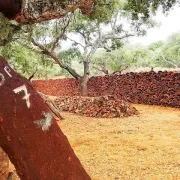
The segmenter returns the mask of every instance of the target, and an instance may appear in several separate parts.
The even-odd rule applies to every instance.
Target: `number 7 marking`
[[[30,98],[29,100],[30,95],[27,90],[26,86],[24,85],[21,86],[13,90],[15,92],[13,93],[18,93],[22,91],[24,91],[25,95],[25,96],[21,99],[26,100],[27,107],[30,108]]]

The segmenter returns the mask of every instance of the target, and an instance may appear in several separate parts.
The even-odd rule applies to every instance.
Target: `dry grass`
[[[140,115],[126,118],[108,119],[100,119],[84,117],[68,113],[62,113],[63,117],[66,117],[64,121],[59,122],[60,127],[67,136],[75,152],[81,161],[91,177],[95,180],[176,180],[180,179],[180,109],[164,108],[155,106],[133,105],[140,111]]]

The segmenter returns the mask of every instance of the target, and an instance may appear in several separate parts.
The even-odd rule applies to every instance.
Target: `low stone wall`
[[[91,77],[88,83],[88,92],[89,96],[113,95],[117,98],[122,98],[129,101],[133,103],[146,104],[167,106],[180,108],[180,73],[176,72],[163,72],[159,71],[158,73],[154,72],[136,73],[129,73],[121,75],[105,76]],[[34,86],[37,90],[49,95],[60,96],[68,95],[71,96],[80,94],[79,89],[79,83],[74,79],[68,78],[70,79],[48,80],[37,80],[32,82]]]

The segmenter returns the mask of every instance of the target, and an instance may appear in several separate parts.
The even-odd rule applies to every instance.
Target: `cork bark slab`
[[[26,180],[87,180],[91,179],[84,169],[80,162],[74,153],[66,137],[62,132],[50,113],[48,108],[44,103],[42,99],[27,80],[12,70],[5,60],[1,56],[0,61],[0,145],[7,154],[12,162],[15,166],[18,174],[21,179]]]

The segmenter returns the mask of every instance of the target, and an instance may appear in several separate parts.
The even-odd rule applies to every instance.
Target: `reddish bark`
[[[21,0],[0,0],[0,12],[2,12],[6,17],[11,19],[15,17],[18,13],[20,11],[21,5]]]
[[[44,103],[42,99],[27,80],[19,75],[10,68],[6,61],[2,58],[0,58],[0,115],[1,119],[0,126],[0,145],[8,155],[12,163],[15,165],[17,172],[21,179],[26,180],[33,180],[37,179],[46,180],[89,180],[90,178],[75,155],[66,137],[58,126],[56,120],[53,119],[48,108]]]
[[[88,90],[87,83],[89,79],[89,76],[86,75],[80,79],[80,94],[83,96],[87,96],[88,94]]]
[[[35,1],[15,0],[0,0],[0,12],[2,12],[6,17],[10,19],[14,19],[19,22],[22,23],[34,23],[41,22],[47,20],[55,19],[64,17],[68,12],[73,12],[75,9],[80,8],[83,14],[89,15],[92,11],[92,5],[94,1],[92,0],[80,0],[76,1],[70,0],[65,2],[60,1],[56,4],[51,5],[53,1],[41,1],[37,0]]]

